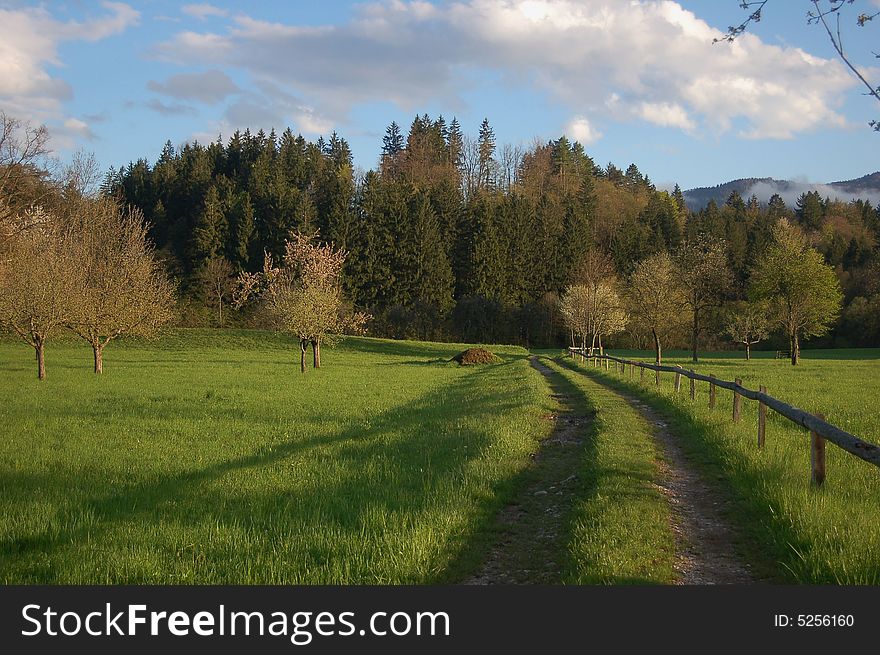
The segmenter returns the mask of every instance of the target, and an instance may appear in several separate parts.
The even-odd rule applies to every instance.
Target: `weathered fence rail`
[[[702,381],[709,384],[709,407],[715,407],[715,388],[720,387],[734,392],[733,420],[738,421],[741,414],[740,396],[760,403],[758,417],[758,446],[763,448],[765,437],[765,407],[769,407],[782,416],[809,431],[811,436],[811,457],[812,481],[819,486],[825,479],[824,440],[829,441],[845,451],[880,468],[880,447],[864,440],[824,420],[823,415],[814,415],[767,394],[764,386],[758,391],[744,387],[739,379],[732,382],[705,375],[677,366],[651,364],[607,355],[591,354],[579,348],[569,348],[569,355],[604,363],[607,370],[609,362],[614,362],[625,370],[626,366],[642,368],[640,379],[644,379],[644,369],[655,371],[655,383],[659,384],[661,371],[675,374],[675,390],[679,392],[681,375],[691,379],[691,399],[695,398],[694,381]]]

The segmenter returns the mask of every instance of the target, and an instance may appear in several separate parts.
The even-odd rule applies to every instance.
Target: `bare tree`
[[[68,328],[90,344],[93,350],[95,374],[103,373],[103,349],[114,339],[123,335],[152,336],[173,317],[174,289],[157,260],[147,234],[148,228],[139,210],[122,208],[115,200],[104,198],[70,201],[68,223],[73,232],[68,251],[73,284],[72,306],[65,323]]]
[[[739,302],[728,313],[725,325],[725,330],[731,337],[734,342],[745,346],[746,359],[750,361],[750,351],[752,346],[766,339],[769,333],[768,306],[764,303],[757,303]]]
[[[340,276],[347,253],[328,244],[317,244],[316,236],[294,233],[286,243],[282,266],[276,268],[267,253],[263,272],[255,274],[245,272],[239,275],[239,289],[235,297],[237,306],[255,296],[262,297],[270,318],[277,329],[291,334],[299,339],[301,352],[300,362],[302,374],[306,369],[306,353],[308,346],[312,347],[313,367],[320,368],[321,344],[332,344],[340,333],[361,331],[369,317],[360,313],[347,314],[343,309]]]
[[[98,190],[98,186],[102,176],[98,163],[93,153],[78,150],[74,153],[70,162],[62,169],[60,182],[62,189],[66,196],[76,198],[94,197]]]
[[[698,342],[706,312],[722,303],[725,290],[730,282],[730,272],[727,259],[725,242],[707,235],[701,235],[681,245],[675,255],[675,261],[678,271],[678,276],[684,291],[684,302],[691,315],[691,333],[692,361],[698,362]]]
[[[4,255],[0,262],[0,325],[16,334],[35,349],[38,378],[42,381],[46,376],[44,346],[51,335],[69,321],[75,292],[74,270],[71,264],[69,235],[59,227],[59,222],[40,208],[34,208],[10,219],[15,229],[6,243]]]
[[[480,186],[480,153],[479,144],[477,140],[465,135],[463,139],[461,158],[461,171],[463,192],[466,198],[470,198]]]
[[[518,182],[518,176],[521,166],[524,154],[521,147],[508,144],[503,144],[501,151],[499,164],[501,177],[501,185],[504,191],[509,192]]]
[[[591,289],[585,285],[572,285],[565,290],[560,302],[560,312],[572,335],[580,338],[580,347],[582,351],[586,349],[586,341],[591,332]]]
[[[237,283],[232,266],[228,261],[222,258],[213,258],[208,260],[199,272],[199,278],[209,304],[218,309],[218,323],[221,328],[224,324],[223,313],[224,302],[228,302],[236,289]]]
[[[49,135],[45,126],[34,127],[28,122],[23,123],[0,110],[0,202],[0,236],[11,229],[9,225],[15,215],[20,214],[29,207],[41,204],[49,188],[45,183],[48,176],[46,168],[46,158],[49,153],[48,143]]]
[[[592,250],[587,253],[574,278],[580,282],[569,287],[563,296],[560,306],[560,311],[571,331],[581,337],[581,348],[586,349],[586,341],[590,340],[589,352],[591,356],[597,346],[602,353],[602,337],[611,335],[624,330],[629,319],[620,296],[617,291],[617,283],[610,260],[598,251]]]
[[[584,284],[590,286],[595,286],[602,281],[612,277],[616,274],[613,262],[609,256],[603,252],[594,248],[592,248],[586,252],[576,270],[574,276],[575,283]]]
[[[678,272],[669,253],[662,252],[639,262],[630,278],[630,312],[634,320],[651,333],[653,340],[656,364],[661,364],[662,341],[680,329],[685,319],[685,294],[678,277]]]

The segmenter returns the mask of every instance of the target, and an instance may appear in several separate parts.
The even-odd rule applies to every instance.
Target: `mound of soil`
[[[492,364],[502,362],[500,358],[484,348],[470,348],[453,357],[451,361],[457,362],[461,365]]]

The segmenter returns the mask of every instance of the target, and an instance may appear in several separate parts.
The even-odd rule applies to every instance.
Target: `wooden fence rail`
[[[880,447],[851,434],[824,420],[824,416],[811,414],[767,394],[765,387],[761,386],[760,391],[755,391],[742,386],[740,378],[732,382],[705,375],[676,366],[659,365],[620,358],[609,355],[590,354],[581,348],[569,348],[569,355],[593,360],[596,364],[604,359],[607,370],[609,360],[625,366],[641,368],[640,379],[644,380],[645,369],[655,371],[655,383],[659,384],[661,371],[675,374],[675,390],[679,392],[681,375],[691,379],[691,399],[695,397],[694,385],[697,380],[709,383],[709,407],[715,407],[715,388],[720,387],[734,392],[733,420],[738,421],[741,415],[740,396],[759,402],[758,445],[763,448],[765,432],[765,407],[769,407],[782,416],[808,430],[811,436],[811,471],[813,483],[820,485],[825,479],[825,468],[824,441],[829,441],[845,451],[880,468]]]

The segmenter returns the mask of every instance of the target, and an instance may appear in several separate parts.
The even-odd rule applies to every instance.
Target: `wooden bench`
[[[791,357],[791,352],[789,351],[785,351],[777,350],[776,353],[776,359],[787,359]]]

